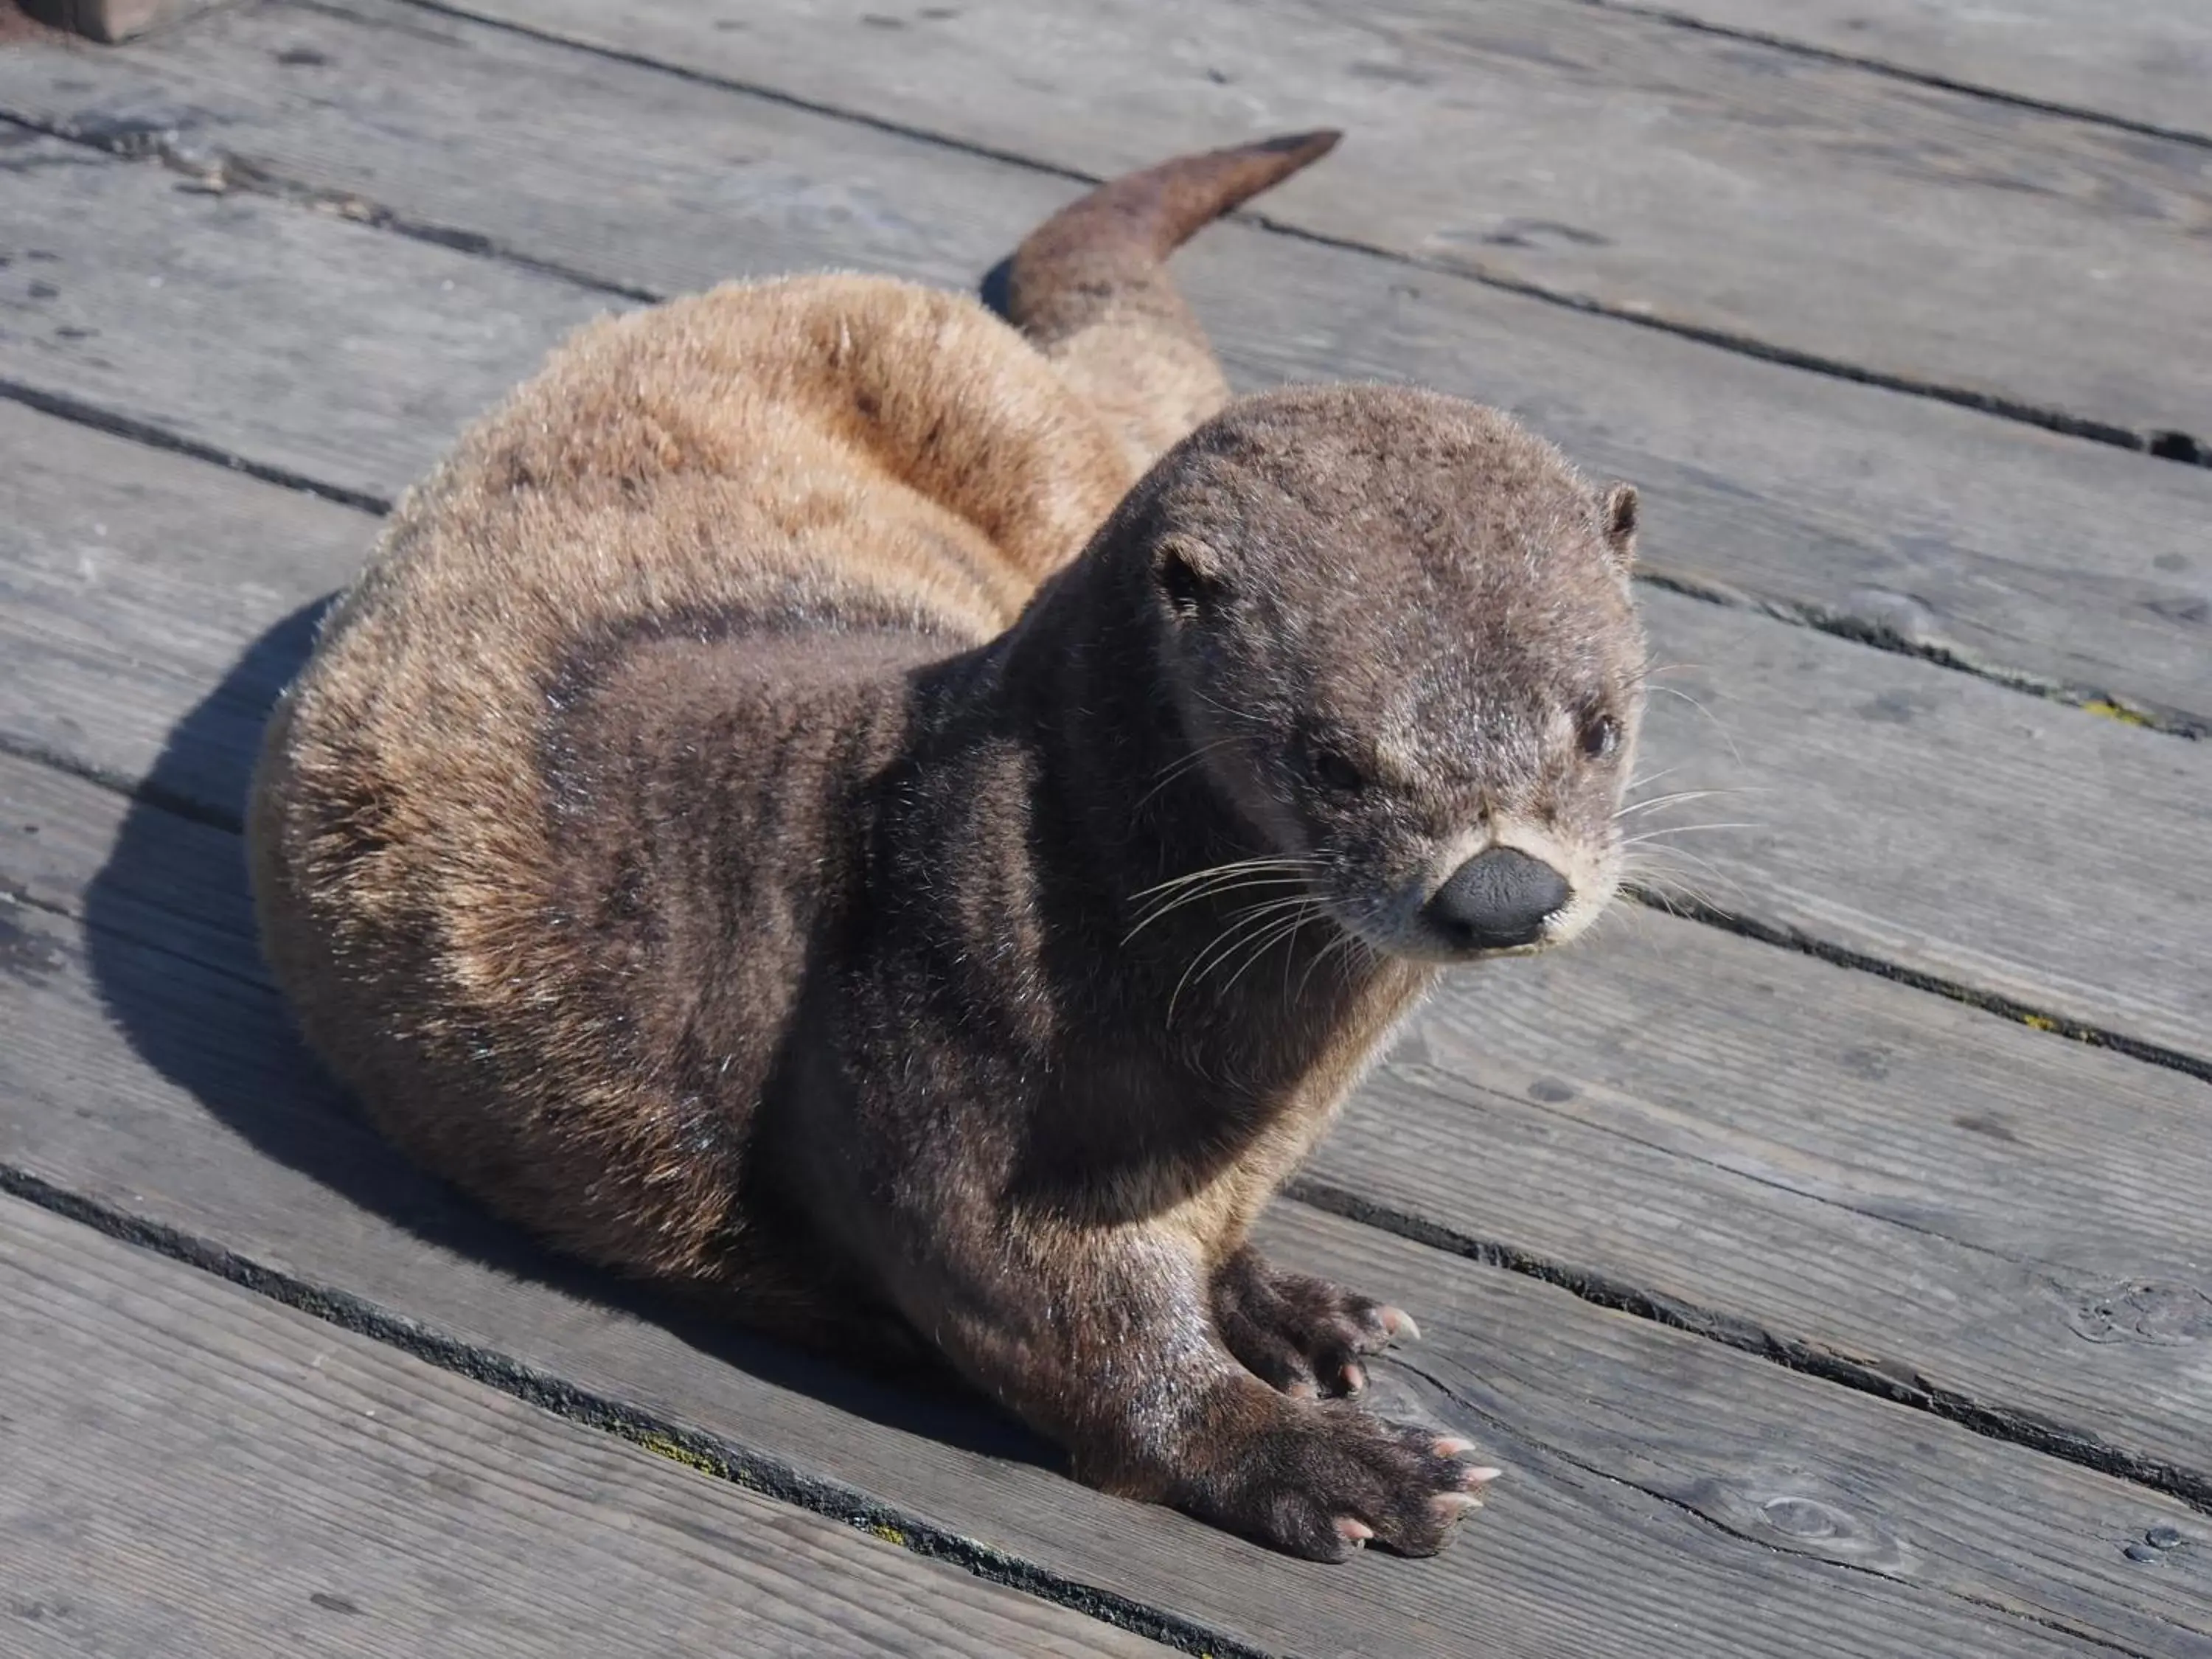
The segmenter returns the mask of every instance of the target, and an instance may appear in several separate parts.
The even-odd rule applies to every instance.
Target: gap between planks
[[[2115,1034],[2106,1024],[2090,1020],[2067,1020],[2044,1010],[2044,1004],[2032,999],[1990,997],[1972,991],[1971,998],[2000,1013],[2046,1030],[2063,1030],[2083,1040],[2109,1042],[2124,1051],[2154,1064],[2174,1064],[2177,1057],[2171,1047],[2145,1043]],[[1831,957],[1843,964],[1881,973],[1949,994],[1965,994],[1967,989],[1957,980],[1923,975],[1917,981],[1907,977],[1912,971],[1875,952],[1850,952]],[[1825,951],[1829,948],[1821,941],[1800,933],[1711,909],[1702,919],[1730,926],[1734,931],[1749,933],[1758,927],[1765,942],[1786,944]],[[2186,1056],[2181,1056],[2180,1070],[2191,1070]]]
[[[173,1259],[562,1417],[612,1435],[712,1476],[852,1526],[920,1554],[1188,1651],[1259,1655],[1258,1647],[1002,1550],[993,1549],[839,1481],[802,1473],[787,1462],[502,1353],[207,1242],[183,1230],[149,1221],[0,1165],[0,1191]],[[1790,1526],[1759,1520],[1757,1502],[1743,1517],[1733,1516],[1729,1502],[1681,1487],[1682,1475],[1613,1468],[1510,1421],[1513,1389],[1531,1381],[1517,1376],[1499,1395],[1441,1347],[1431,1359],[1419,1347],[1390,1366],[1455,1407],[1449,1426],[1464,1432],[1471,1413],[1519,1449],[1516,1462],[1565,1466],[1601,1487],[1617,1487],[1676,1514],[1700,1531],[1893,1588],[1934,1589],[2026,1635],[2029,1629],[2136,1659],[2151,1659],[2164,1651],[2154,1637],[2170,1632],[2197,1643],[2202,1633],[2167,1614],[2142,1609],[2130,1636],[2021,1599],[1996,1584],[1933,1583],[1795,1541]],[[2166,1538],[2183,1512],[2124,1504],[2110,1519]],[[1273,1235],[1326,1237],[1326,1224],[1290,1214],[1263,1231]],[[1862,1522],[1848,1509],[1838,1519],[1849,1528],[1872,1524],[1875,1546],[1885,1537],[1879,1510]],[[1402,1413],[1406,1389],[1379,1373],[1376,1384]],[[2203,1541],[2183,1528],[2177,1547],[2191,1562]],[[2165,1531],[2144,1523],[2166,1515]],[[2025,1650],[2001,1642],[1995,1651]]]
[[[1540,1280],[1595,1306],[1681,1331],[1829,1383],[1943,1419],[1987,1439],[2021,1447],[2165,1493],[2212,1516],[2212,1480],[2167,1462],[2110,1447],[2087,1436],[2011,1411],[1984,1406],[1955,1391],[1931,1386],[1917,1375],[1909,1383],[1881,1369],[1777,1333],[1753,1318],[1696,1305],[1498,1241],[1473,1237],[1413,1212],[1373,1200],[1325,1178],[1301,1172],[1285,1185],[1282,1195],[1328,1214],[1486,1266]]]
[[[2008,107],[2105,126],[2118,131],[2212,149],[2212,133],[2136,118],[2083,103],[2051,99],[1887,58],[1852,52],[1808,40],[1701,16],[1674,8],[1641,3],[1635,0],[1574,0],[1574,3],[1644,18],[1664,25],[1785,52],[1814,61],[1871,73],[1929,89],[1976,98]]]

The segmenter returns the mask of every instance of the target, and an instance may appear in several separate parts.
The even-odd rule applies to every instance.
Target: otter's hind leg
[[[1110,181],[1063,210],[1027,236],[1009,263],[1006,314],[1056,366],[1064,380],[1097,407],[1119,433],[1132,462],[1140,471],[1225,403],[1229,391],[1204,332],[1164,270],[1165,257],[1200,228],[1328,153],[1341,135],[1317,131],[1181,158]]]

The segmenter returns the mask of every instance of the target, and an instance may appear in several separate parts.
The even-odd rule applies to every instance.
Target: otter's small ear
[[[1219,562],[1212,550],[1191,540],[1178,538],[1164,540],[1154,549],[1153,577],[1171,612],[1180,621],[1195,621],[1208,606],[1217,603],[1226,588]]]
[[[1601,517],[1602,533],[1617,568],[1626,573],[1634,562],[1639,497],[1634,485],[1616,483],[1608,489],[1604,498]]]

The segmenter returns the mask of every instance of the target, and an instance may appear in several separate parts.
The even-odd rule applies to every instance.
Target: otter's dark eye
[[[1591,758],[1604,758],[1613,754],[1619,746],[1621,733],[1619,723],[1610,715],[1601,714],[1585,719],[1579,735],[1582,750]]]
[[[1306,752],[1307,769],[1318,781],[1328,788],[1342,792],[1355,792],[1364,787],[1365,778],[1358,768],[1341,754],[1325,748],[1310,747]]]
[[[1331,788],[1344,791],[1355,791],[1364,787],[1364,778],[1358,768],[1344,757],[1333,751],[1322,750],[1315,757],[1314,769],[1320,781]]]

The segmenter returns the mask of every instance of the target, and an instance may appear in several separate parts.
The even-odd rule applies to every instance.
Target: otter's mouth
[[[1453,942],[1422,927],[1381,933],[1371,924],[1362,925],[1340,916],[1340,925],[1379,954],[1405,961],[1440,967],[1475,963],[1498,959],[1540,955],[1565,942],[1569,934],[1547,930],[1538,937],[1516,944],[1472,945]]]
[[[1340,926],[1377,951],[1404,959],[1443,965],[1534,955],[1563,944],[1580,932],[1598,906],[1548,861],[1520,848],[1494,843],[1466,859],[1435,885],[1416,884],[1376,904],[1332,908]]]

